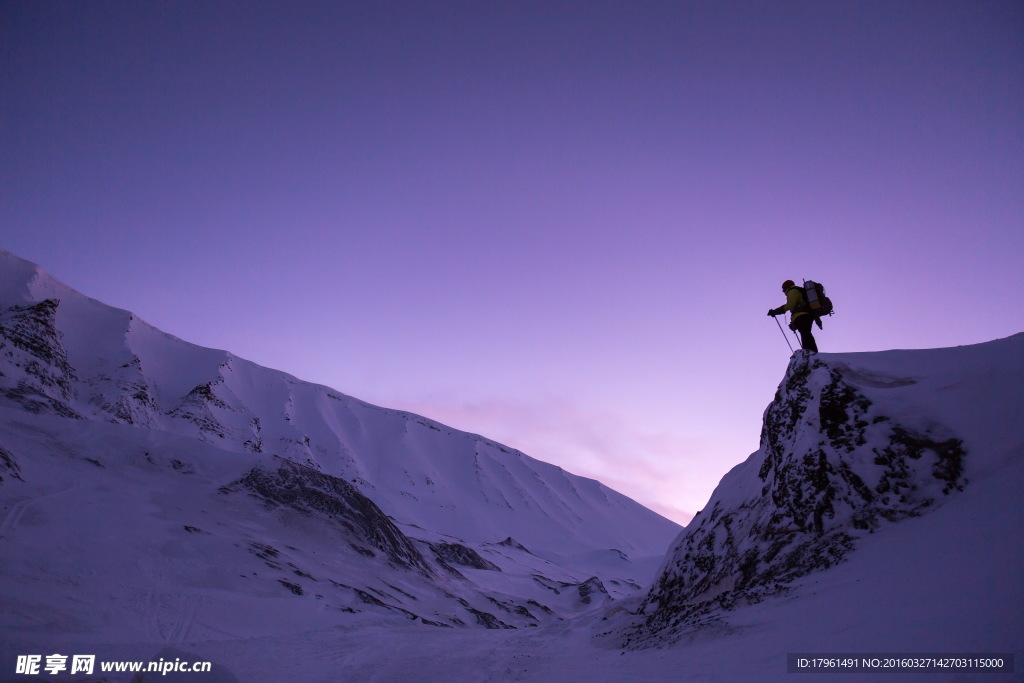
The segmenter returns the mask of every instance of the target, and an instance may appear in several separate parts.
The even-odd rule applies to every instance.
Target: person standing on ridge
[[[782,291],[786,294],[787,302],[782,306],[769,310],[768,315],[772,317],[784,314],[787,310],[791,312],[791,321],[789,325],[790,329],[798,331],[800,335],[802,348],[816,353],[818,349],[811,329],[814,322],[814,317],[811,313],[802,288],[798,286],[791,280],[786,280],[782,285]]]

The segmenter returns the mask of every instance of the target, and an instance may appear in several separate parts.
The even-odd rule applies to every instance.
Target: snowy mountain
[[[129,314],[79,295],[23,260],[0,253],[0,680],[31,680],[13,673],[20,655],[95,653],[100,660],[209,660],[217,664],[212,675],[143,676],[141,680],[786,681],[794,654],[949,655],[1010,659],[1012,673],[944,670],[928,675],[929,681],[1024,680],[1024,543],[1024,334],[983,344],[946,349],[793,356],[765,416],[760,448],[725,476],[704,508],[684,530],[604,487],[490,441],[411,414],[374,407],[336,392],[167,335]],[[874,671],[872,681],[907,681],[909,671]],[[824,671],[815,680],[847,680],[847,675]],[[100,680],[140,680],[108,673]]]
[[[707,507],[687,529],[643,605],[649,625],[666,629],[700,622],[719,611],[743,602],[755,602],[784,590],[794,579],[835,565],[855,547],[858,538],[904,518],[921,515],[966,487],[964,443],[942,425],[904,415],[897,417],[865,395],[864,388],[892,390],[917,384],[914,379],[865,373],[821,360],[816,354],[801,351],[794,354],[781,389],[765,413],[761,449],[744,464],[724,478]]]
[[[482,437],[458,431],[421,416],[374,406],[217,350],[199,347],[161,332],[133,315],[81,295],[27,262],[0,250],[0,599],[5,605],[0,640],[16,642],[32,636],[118,643],[129,632],[151,642],[267,635],[377,620],[447,627],[523,628],[559,621],[643,588],[679,526],[593,480],[581,478]]]
[[[287,660],[296,639],[275,639],[263,654],[244,641],[190,644],[193,652],[223,661],[245,678],[288,661],[287,670],[309,680],[332,680],[326,671],[350,680],[609,681],[791,681],[790,665],[800,659],[823,662],[813,679],[847,681],[836,662],[878,662],[869,672],[872,681],[904,682],[918,673],[888,667],[940,658],[925,679],[938,682],[1023,680],[1024,640],[1020,614],[1024,614],[1024,508],[1019,503],[1024,484],[1024,333],[1006,339],[959,348],[794,356],[766,413],[761,448],[725,476],[704,510],[679,535],[646,593],[607,602],[599,609],[534,629],[511,631],[401,627],[384,630],[331,630],[304,635],[302,663]],[[337,638],[344,638],[344,656],[331,650]],[[379,651],[402,653],[381,661]],[[1001,662],[1000,674],[983,666]]]
[[[993,508],[988,515],[972,521],[993,527],[979,530],[1001,538],[990,548],[976,542],[932,558],[889,557],[892,566],[911,567],[924,586],[934,569],[965,579],[954,599],[936,590],[933,600],[970,601],[986,627],[977,630],[1011,653],[1022,645],[1020,623],[1024,595],[1018,575],[1024,565],[1019,540],[1023,516],[1016,492],[986,499],[996,478],[1019,486],[1024,456],[1024,333],[1010,338],[965,348],[859,354],[813,354],[797,350],[774,399],[765,412],[760,449],[724,477],[708,503],[680,535],[638,611],[640,618],[626,630],[625,644],[634,648],[661,645],[742,621],[744,610],[766,601],[779,604],[784,597],[807,597],[806,586],[825,571],[875,549],[897,524],[923,531],[927,526],[905,524],[945,508],[956,510],[940,518],[946,524],[977,503]],[[987,585],[979,596],[977,562],[992,562],[1003,581]],[[939,535],[952,531],[937,525],[929,532]],[[908,609],[935,609],[907,601]],[[961,557],[968,546],[975,551]]]

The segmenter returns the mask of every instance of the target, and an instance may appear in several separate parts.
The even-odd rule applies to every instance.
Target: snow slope
[[[187,436],[236,452],[274,453],[353,482],[398,520],[475,541],[496,541],[512,536],[535,551],[584,552],[614,548],[642,556],[661,552],[675,525],[597,482],[575,476],[482,437],[461,432],[417,415],[374,407],[340,393],[240,359],[227,352],[198,347],[155,329],[130,313],[107,306],[71,290],[36,267],[8,253],[0,251],[0,301],[7,330],[25,327],[38,335],[39,348],[24,349],[9,340],[3,386],[7,397],[31,410],[132,424]]]
[[[706,507],[680,535],[645,598],[625,598],[596,613],[534,633],[437,634],[406,630],[358,635],[338,671],[359,681],[446,680],[456,671],[470,681],[792,681],[787,655],[998,655],[1014,661],[1011,674],[945,671],[924,674],[881,670],[870,674],[816,673],[808,680],[935,681],[1024,681],[1024,581],[1024,510],[1019,501],[1024,482],[1024,333],[1010,338],[967,347],[854,354],[795,355],[765,418],[762,447],[725,476]],[[827,563],[808,562],[773,574],[771,583],[755,580],[770,570],[770,560],[745,585],[722,569],[733,553],[723,540],[704,556],[692,544],[718,522],[719,536],[726,536],[723,518],[732,517],[734,530],[748,520],[755,533],[735,534],[735,547],[765,531],[773,517],[787,517],[794,528],[785,529],[777,518],[774,539],[788,542],[775,558],[801,545],[848,535],[848,543]],[[771,485],[794,484],[807,495],[800,502],[825,500],[809,494],[833,490],[831,508],[811,506],[803,529],[792,518],[802,510],[789,495],[772,495]],[[935,477],[939,455],[926,444],[958,443],[963,451],[962,472]],[[716,581],[701,583],[694,594],[673,595],[673,578],[711,574]],[[857,498],[851,472],[872,488],[899,489],[887,502],[878,494]],[[370,637],[382,648],[402,648],[403,655],[382,666],[373,658]],[[920,450],[902,448],[911,440],[891,437],[911,432],[920,438]],[[817,458],[801,471],[805,456],[821,450],[827,467]],[[315,678],[324,670],[311,663],[300,670]],[[455,652],[441,659],[430,654],[448,646]],[[241,661],[239,652],[224,657]]]
[[[1024,480],[1024,463],[1018,458],[996,474],[978,477],[959,495],[928,514],[894,524],[864,540],[839,565],[792,582],[789,593],[734,609],[721,621],[648,649],[622,649],[617,642],[636,602],[616,605],[602,614],[532,632],[512,631],[439,632],[408,628],[326,632],[271,642],[269,650],[258,652],[248,643],[199,644],[192,650],[226,663],[246,681],[263,667],[291,672],[303,680],[425,681],[646,681],[656,682],[839,681],[967,683],[1023,681],[1024,636],[1020,625],[1024,607],[1020,577],[1024,568],[1024,553],[1019,542],[1024,526],[1018,500]],[[1015,673],[908,673],[904,672],[788,674],[787,653],[941,654],[1008,653],[1015,656]],[[380,652],[400,653],[382,660]]]
[[[837,563],[863,538],[904,519],[925,515],[962,493],[971,481],[1001,471],[1024,455],[1024,335],[967,348],[928,351],[821,355],[796,352],[774,402],[766,409],[761,448],[722,480],[707,506],[683,532],[648,599],[648,613],[657,613],[662,605],[716,603],[721,606],[771,593],[788,579]],[[672,621],[679,621],[678,609],[672,608]]]
[[[378,408],[214,350],[195,347],[70,290],[24,261],[0,253],[0,680],[29,680],[12,674],[18,654],[93,653],[106,660],[207,659],[219,665],[212,675],[144,676],[142,680],[788,681],[787,653],[1004,654],[1015,656],[1016,673],[932,673],[927,681],[1019,680],[1024,649],[1024,506],[1024,334],[970,347],[856,354],[795,354],[765,417],[761,448],[725,476],[706,506],[683,531],[607,489],[474,435],[463,434],[419,416]],[[886,671],[869,675],[872,681],[903,681],[917,676]],[[851,680],[848,674],[817,674],[815,680]]]
[[[706,506],[680,534],[623,641],[636,648],[678,642],[710,632],[737,634],[756,629],[770,642],[789,629],[787,652],[1004,652],[1021,654],[1024,643],[1024,583],[1019,580],[1024,561],[1020,540],[1024,519],[1018,498],[1024,479],[1024,333],[1003,340],[952,349],[852,354],[794,354],[775,399],[766,411],[761,448],[724,477]],[[782,613],[790,616],[767,630],[765,619],[777,620]]]
[[[311,630],[413,622],[422,628],[520,629],[558,622],[642,589],[679,526],[595,481],[578,477],[485,438],[451,429],[421,416],[380,408],[219,351],[195,346],[155,329],[136,317],[75,292],[30,263],[0,251],[0,614],[0,639],[5,657],[21,646],[49,651],[79,642],[95,648],[142,642],[144,651],[197,639],[212,641],[288,636]]]

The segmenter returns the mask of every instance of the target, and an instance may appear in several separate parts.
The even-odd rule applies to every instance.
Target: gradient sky
[[[862,351],[972,344],[1024,331],[1024,4],[1016,0],[801,2],[522,1],[510,2],[5,2],[0,5],[0,246],[40,265],[75,288],[194,343],[218,348],[387,407],[406,409],[485,435],[610,486],[681,522],[702,507],[722,475],[757,449],[762,414],[783,375],[790,352],[767,308],[780,305],[783,279],[823,280],[837,310],[818,337],[821,351]]]

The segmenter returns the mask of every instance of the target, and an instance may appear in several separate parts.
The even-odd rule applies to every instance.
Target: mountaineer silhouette
[[[824,295],[824,289],[816,283],[806,282],[804,287],[797,286],[793,280],[786,280],[782,285],[782,290],[786,297],[786,303],[780,307],[769,310],[768,315],[774,317],[784,314],[787,310],[791,312],[790,329],[799,332],[802,349],[818,352],[816,341],[812,333],[812,326],[816,321],[820,329],[822,327],[820,315],[831,313],[831,303]],[[815,293],[815,302],[820,304],[816,307],[812,307],[812,303],[808,301],[808,294],[804,291],[809,285]],[[828,310],[821,310],[821,300],[828,302]],[[817,295],[820,290],[821,299]]]

